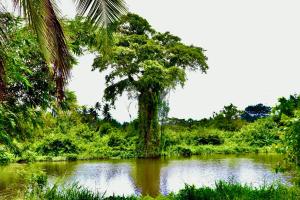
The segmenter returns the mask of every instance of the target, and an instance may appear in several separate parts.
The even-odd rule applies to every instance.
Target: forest
[[[298,169],[300,165],[300,95],[292,94],[288,97],[279,97],[278,102],[270,107],[261,103],[255,103],[242,109],[232,104],[226,105],[220,110],[214,112],[210,118],[198,119],[180,119],[169,116],[170,107],[166,96],[177,87],[184,87],[187,80],[187,72],[209,73],[208,59],[203,48],[183,43],[180,38],[169,32],[158,32],[142,17],[133,13],[127,13],[122,1],[77,1],[79,14],[75,19],[63,19],[55,15],[55,5],[46,0],[43,18],[38,11],[34,11],[37,5],[32,1],[14,1],[17,7],[24,9],[24,16],[16,16],[2,9],[0,13],[0,165],[7,166],[11,164],[27,164],[39,162],[50,162],[116,159],[152,159],[180,157],[187,158],[194,156],[245,154],[280,154],[283,158],[282,162],[278,162],[274,170],[283,171],[294,170],[293,186],[280,185],[257,188],[237,183],[216,182],[216,188],[187,186],[175,194],[159,195],[157,199],[224,199],[223,192],[227,195],[226,199],[296,199],[300,196]],[[90,51],[96,55],[92,69],[101,72],[109,72],[105,79],[105,89],[103,98],[93,106],[80,106],[75,93],[67,88],[71,70],[77,63],[77,58]],[[34,172],[28,182],[28,190],[18,198],[31,199],[123,199],[153,198],[135,196],[127,197],[117,196],[103,197],[77,185],[63,190],[47,186],[47,176],[42,172]],[[120,123],[112,117],[111,111],[115,106],[115,102],[123,95],[127,95],[129,99],[134,99],[138,105],[138,117],[130,122]],[[101,5],[91,5],[91,2],[102,2]],[[104,5],[108,6],[107,10],[100,9]],[[89,6],[94,6],[94,10],[89,10]]]

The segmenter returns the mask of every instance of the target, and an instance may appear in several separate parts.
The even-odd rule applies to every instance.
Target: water
[[[7,198],[15,195],[24,188],[24,180],[18,175],[20,171],[26,171],[39,168],[45,171],[49,177],[50,184],[60,179],[64,184],[71,184],[75,182],[93,191],[103,193],[110,195],[114,194],[119,195],[147,195],[155,196],[160,193],[165,194],[172,192],[176,192],[184,187],[185,183],[200,186],[209,186],[213,187],[216,181],[221,180],[229,181],[233,179],[238,182],[255,186],[274,183],[279,181],[284,184],[289,184],[289,175],[275,172],[274,167],[283,159],[278,155],[254,155],[222,155],[196,156],[189,158],[159,159],[118,160],[89,161],[67,162],[53,162],[35,163],[30,165],[24,164],[13,164],[4,167],[0,167],[0,198],[5,196]]]

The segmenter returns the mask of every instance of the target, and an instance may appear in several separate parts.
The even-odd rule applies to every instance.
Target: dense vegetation
[[[116,21],[124,8],[122,2],[118,1],[120,10],[116,10],[117,15],[112,15],[109,22],[110,26],[92,13],[88,21],[80,17],[70,21],[59,21],[48,1],[47,16],[40,19],[40,25],[34,23],[31,15],[25,12],[30,22],[30,26],[21,19],[0,11],[0,164],[7,164],[11,162],[31,162],[39,160],[63,160],[173,156],[186,156],[216,153],[223,153],[276,152],[285,154],[290,163],[300,166],[300,96],[294,94],[288,98],[281,97],[273,108],[261,104],[251,105],[241,111],[231,103],[208,119],[197,120],[172,118],[168,117],[169,108],[165,96],[178,85],[183,86],[186,80],[186,70],[206,72],[208,68],[203,48],[183,44],[179,38],[168,33],[160,33],[154,30],[146,20],[134,14],[128,14]],[[87,50],[97,55],[92,68],[102,71],[109,69],[109,73],[106,77],[106,85],[103,102],[97,103],[94,107],[78,106],[75,93],[64,89],[71,68],[76,62],[74,55],[82,55]],[[222,199],[225,193],[229,199],[239,198],[250,199],[281,199],[287,196],[294,198],[295,193],[289,188],[279,186],[273,187],[269,186],[257,189],[236,184],[221,183],[216,184],[216,189],[187,187],[179,193],[160,198],[173,199],[196,199],[201,197],[209,199]],[[113,119],[110,113],[118,96],[125,93],[138,102],[138,118],[130,122],[120,123]],[[103,197],[77,187],[60,191],[56,188],[40,191],[41,197],[47,199],[67,199],[69,195],[80,200],[82,194],[84,198],[99,199]],[[51,37],[49,41],[44,41],[42,37],[48,30]],[[80,6],[83,15],[90,3]],[[35,5],[31,9],[32,15],[41,16],[34,11]],[[68,39],[64,38],[63,26],[68,34]],[[104,24],[106,29],[100,28],[97,23]],[[55,26],[55,31],[48,29]],[[104,12],[98,9],[97,14]]]
[[[105,91],[105,99],[113,103],[118,95],[126,91],[139,100],[140,89],[155,87],[151,91],[157,90],[157,96],[150,97],[157,102],[153,108],[146,111],[154,114],[154,118],[141,122],[141,116],[129,123],[120,124],[111,118],[109,111],[111,107],[109,102],[98,103],[93,107],[89,108],[77,105],[75,93],[66,92],[64,99],[58,105],[55,101],[56,93],[55,82],[52,78],[51,73],[38,49],[38,41],[30,29],[23,25],[20,19],[5,14],[0,17],[7,24],[6,35],[12,38],[5,45],[7,49],[7,56],[6,63],[8,74],[7,89],[8,93],[6,101],[1,104],[0,128],[1,134],[1,163],[12,161],[26,162],[37,160],[70,159],[95,159],[116,157],[121,158],[139,157],[149,150],[137,151],[141,146],[147,146],[144,139],[155,135],[154,145],[155,151],[150,154],[169,156],[176,155],[189,156],[193,154],[225,153],[266,152],[282,151],[291,153],[291,160],[297,160],[296,150],[297,144],[291,143],[289,138],[294,137],[290,132],[298,127],[296,123],[291,124],[287,118],[298,116],[293,112],[298,109],[297,98],[293,96],[285,101],[281,99],[270,115],[271,108],[260,104],[248,107],[243,111],[238,110],[235,105],[228,105],[209,119],[195,120],[168,118],[168,103],[164,98],[170,88],[174,87],[177,82],[184,84],[185,72],[181,68],[190,65],[196,69],[200,67],[204,72],[207,68],[201,48],[186,46],[180,42],[180,39],[168,33],[156,33],[146,21],[136,15],[130,14],[124,17],[115,27],[117,33],[116,40],[116,47],[110,49],[109,58],[95,47],[95,43],[93,39],[98,33],[94,27],[78,18],[73,21],[67,21],[65,26],[70,33],[69,48],[77,54],[82,54],[85,48],[91,51],[98,52],[99,56],[95,60],[94,67],[103,70],[109,65],[115,66],[113,71],[107,77],[107,87]],[[147,67],[140,63],[157,62]],[[282,148],[284,144],[289,144],[290,148]],[[151,135],[141,134],[141,130],[145,131]],[[134,60],[137,64],[126,65]],[[146,123],[148,128],[140,129]],[[165,56],[169,62],[164,61]],[[154,83],[157,77],[157,84]]]

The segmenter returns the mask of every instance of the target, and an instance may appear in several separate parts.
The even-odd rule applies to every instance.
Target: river
[[[187,184],[199,186],[208,186],[213,187],[216,181],[222,180],[229,181],[235,181],[244,184],[250,184],[254,186],[260,186],[264,184],[270,184],[278,181],[284,184],[289,184],[290,175],[282,173],[275,173],[274,167],[284,160],[280,155],[254,154],[246,154],[244,155],[221,155],[195,156],[188,158],[148,159],[118,160],[85,161],[65,162],[42,162],[30,164],[11,164],[0,168],[0,198],[11,198],[24,189],[24,181],[20,173],[34,169],[41,169],[48,175],[50,184],[60,180],[60,183],[69,184],[77,183],[81,186],[85,187],[95,192],[105,193],[106,196],[113,195],[148,195],[155,196],[159,194],[167,194],[171,192],[176,192],[183,188]]]

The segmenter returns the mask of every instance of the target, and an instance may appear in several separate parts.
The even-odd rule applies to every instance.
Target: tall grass
[[[116,196],[104,197],[104,194],[94,193],[88,190],[77,185],[73,185],[72,187],[68,188],[62,189],[56,186],[42,191],[38,194],[36,193],[32,196],[32,191],[26,195],[26,200],[32,200],[38,198],[38,199],[51,200],[140,200],[138,199],[145,200],[157,199],[160,200],[236,200],[240,199],[245,200],[295,200],[300,199],[300,189],[293,187],[287,187],[282,185],[278,185],[262,186],[257,188],[247,185],[242,185],[238,183],[233,183],[220,181],[222,182],[217,182],[214,188],[206,187],[197,188],[193,186],[186,185],[184,189],[181,190],[177,193],[172,193],[166,196],[151,197],[147,197],[131,196],[132,197]]]

